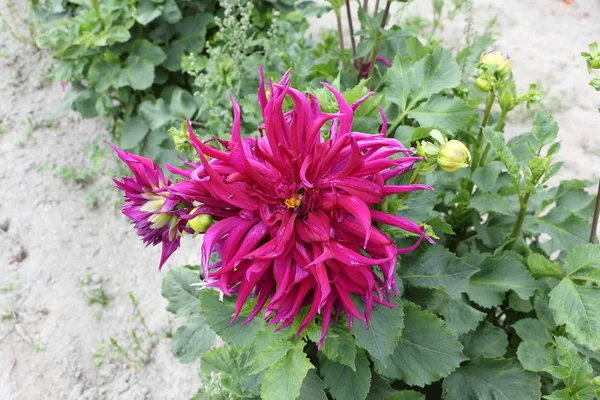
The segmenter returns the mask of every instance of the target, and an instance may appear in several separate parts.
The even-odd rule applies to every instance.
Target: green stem
[[[351,11],[350,4],[350,0],[346,0],[346,5],[347,17],[349,26],[349,30],[351,42],[353,58],[356,54],[356,45],[355,41],[353,25]]]
[[[388,130],[387,136],[390,137],[401,124],[403,120],[404,120],[408,113],[408,109],[401,113],[401,114],[397,120],[394,123]]]
[[[484,143],[484,137],[483,132],[484,128],[488,125],[491,113],[491,109],[493,105],[495,99],[495,95],[493,91],[490,91],[487,98],[483,121],[478,134],[477,143],[475,150],[475,154],[471,168],[474,172],[479,163],[481,151]]]
[[[600,181],[598,187],[598,192],[596,201],[595,208],[590,236],[589,242],[593,244],[596,241],[597,237],[596,231],[597,233],[598,222],[600,214]]]
[[[500,118],[494,130],[500,132],[503,128],[508,110],[502,110]],[[484,151],[479,162],[480,167],[485,165],[486,163],[486,159],[488,154],[491,149],[491,146],[488,142],[485,147]]]
[[[376,41],[375,45],[373,49],[369,67],[369,71],[367,79],[368,81],[368,86],[369,90],[371,89],[372,85],[372,78],[375,68],[376,59],[379,48],[381,41],[379,36],[376,40]]]
[[[376,92],[377,93],[385,83],[386,81],[389,69],[385,71],[385,73],[383,77],[382,77],[380,81],[374,90],[374,92]]]
[[[424,161],[420,161],[414,169],[412,174],[409,180],[408,185],[415,184],[419,183],[422,177],[423,176],[419,174],[419,171],[424,164]],[[400,197],[400,198],[403,202],[408,196],[409,192],[404,192]]]
[[[527,210],[528,203],[530,195],[528,192],[523,198],[520,198],[520,210],[515,225],[511,234],[511,238],[516,238],[520,235],[524,220]]]

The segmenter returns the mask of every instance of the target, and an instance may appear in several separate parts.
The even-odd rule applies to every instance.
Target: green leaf
[[[551,114],[546,110],[542,109],[537,112],[534,117],[531,133],[539,142],[541,146],[549,144],[553,142],[557,139],[557,135],[559,130],[558,124],[554,121]]]
[[[154,79],[154,67],[153,63],[137,56],[131,55],[127,59],[126,64],[127,64],[125,72],[129,80],[129,85],[136,90],[145,90],[152,86]]]
[[[170,312],[174,313],[180,316],[187,316],[201,313],[201,308],[199,300],[200,293],[198,289],[191,284],[196,284],[200,282],[198,271],[194,271],[184,267],[169,270],[162,283],[162,289],[161,293],[163,297],[167,299],[169,303],[166,309]]]
[[[272,342],[254,358],[250,374],[256,374],[270,367],[282,358],[294,347],[294,342],[285,338],[283,339],[276,339]]]
[[[207,352],[211,348],[215,341],[216,335],[205,322],[201,315],[187,320],[186,324],[178,328],[173,337],[172,350],[173,355],[183,363],[188,363],[192,362]]]
[[[140,113],[152,131],[159,130],[169,124],[174,125],[177,123],[173,118],[164,100],[161,98],[154,102],[147,100],[140,105]]]
[[[478,272],[478,269],[467,264],[446,249],[441,246],[430,246],[424,254],[417,258],[413,255],[403,257],[401,263],[399,274],[405,284],[416,287],[444,288],[450,294],[455,295],[463,291],[468,284],[471,276]]]
[[[484,261],[480,265],[481,270],[471,277],[469,285],[466,291],[470,299],[483,307],[488,308],[496,306],[502,303],[505,294],[508,290],[512,290],[523,299],[527,299],[533,295],[535,288],[534,281],[531,275],[525,266],[517,260],[511,257],[506,256],[502,256],[498,258],[489,257]]]
[[[453,88],[459,85],[461,80],[461,72],[460,68],[449,51],[441,47],[437,47],[433,53],[427,55],[417,62],[415,64],[411,71],[410,82],[413,93],[413,98],[410,104],[414,104],[419,100],[426,98],[445,89]]]
[[[378,306],[372,310],[369,327],[366,326],[364,322],[359,320],[355,321],[351,332],[355,337],[355,342],[357,346],[366,350],[370,356],[383,362],[393,353],[404,324],[404,311],[402,305],[400,304],[392,308],[383,306]]]
[[[533,310],[533,305],[531,299],[523,300],[513,292],[511,292],[508,299],[509,308],[516,311],[520,312],[527,313]]]
[[[578,286],[566,277],[549,293],[550,301],[549,305],[553,312],[554,319],[557,324],[565,324],[567,333],[578,343],[596,351],[600,350],[600,312],[600,288],[591,286]]]
[[[211,382],[211,375],[218,374],[221,384],[221,395],[232,394],[234,398],[240,397],[255,398],[259,396],[261,375],[249,375],[248,370],[250,353],[243,349],[239,349],[232,346],[223,346],[225,347],[214,348],[201,357],[201,373],[203,382]]]
[[[385,400],[425,400],[426,398],[424,394],[411,390],[403,390],[386,398]]]
[[[496,131],[489,126],[484,128],[483,133],[485,137],[506,167],[512,178],[518,182],[520,178],[520,168],[517,160],[510,149],[506,144],[502,133]]]
[[[171,95],[170,108],[169,106],[171,112],[176,114],[182,119],[192,119],[198,108],[198,106],[194,98],[194,96],[187,91],[177,87]]]
[[[583,273],[592,269],[600,270],[600,245],[594,244],[585,244],[576,247],[567,254],[564,265],[564,269],[568,276],[571,276],[580,272]],[[585,277],[586,274],[578,274]],[[575,275],[572,279],[577,279]]]
[[[365,400],[368,394],[371,382],[371,372],[368,359],[363,350],[359,350],[356,354],[355,362],[356,368],[356,372],[347,366],[333,362],[327,359],[323,359],[320,367],[320,371],[326,384],[329,386],[329,390],[334,399],[347,400]]]
[[[447,130],[454,131],[465,128],[470,120],[476,115],[476,110],[468,105],[458,98],[450,98],[438,95],[433,95],[426,102],[421,104],[415,109],[408,113],[408,117],[414,119],[423,127],[442,127]]]
[[[567,368],[568,372],[567,378],[565,382],[569,388],[579,387],[579,388],[587,386],[592,378],[594,372],[588,359],[582,357],[573,343],[564,337],[558,336],[556,338],[558,363],[563,367]]]
[[[180,21],[182,17],[182,13],[179,9],[175,0],[166,0],[163,11],[163,17],[169,24],[174,24]]]
[[[448,327],[457,335],[463,334],[476,328],[481,320],[487,315],[481,312],[469,305],[467,301],[462,298],[454,298],[443,292],[436,290],[427,303],[427,310],[442,315]]]
[[[141,117],[137,116],[133,116],[124,121],[121,135],[120,144],[120,148],[127,150],[132,149],[136,147],[141,144],[144,139],[149,131],[149,129]]]
[[[242,326],[243,319],[250,314],[242,312],[238,318],[234,323],[230,323],[234,315],[235,309],[235,300],[229,297],[224,297],[222,302],[219,300],[219,296],[216,290],[209,289],[205,289],[200,292],[200,301],[202,308],[202,313],[208,325],[226,342],[233,345],[234,344],[238,347],[246,347],[250,345],[263,325],[263,321],[256,318],[247,324]]]
[[[506,215],[515,215],[512,211],[509,203],[506,198],[496,193],[489,193],[478,191],[475,195],[471,200],[471,206],[475,209],[482,214],[493,212]]]
[[[548,249],[550,253],[556,250],[569,251],[578,246],[587,242],[589,238],[590,223],[584,219],[561,208],[553,208],[547,215],[535,219],[536,224],[533,228],[534,233],[545,233],[551,236],[552,240],[546,242],[542,245],[544,249]],[[526,224],[530,221],[526,216]]]
[[[401,111],[405,111],[411,88],[410,85],[410,73],[413,63],[408,57],[402,57],[399,53],[394,59],[392,67],[388,71],[387,83],[385,93],[386,99],[390,102],[397,105]]]
[[[317,375],[313,370],[309,370],[307,374],[302,383],[300,390],[300,394],[297,400],[327,400],[327,396],[325,392],[326,385]]]
[[[136,9],[136,13],[135,17],[136,21],[142,25],[146,25],[151,22],[162,14],[162,7],[155,2],[151,0],[139,0]]]
[[[546,325],[541,321],[537,319],[531,318],[525,318],[518,321],[512,325],[518,336],[524,341],[534,341],[542,343],[552,343],[552,337]]]
[[[559,266],[548,259],[544,256],[540,254],[534,253],[530,253],[527,259],[527,264],[530,271],[532,275],[536,278],[549,277],[553,277],[562,278],[563,274],[563,270]]]
[[[114,63],[103,61],[94,61],[88,71],[87,78],[97,91],[106,91],[112,88],[119,88],[128,85],[129,82],[121,67],[120,63]]]
[[[493,191],[497,181],[498,177],[501,173],[503,168],[501,162],[495,161],[489,163],[483,167],[479,167],[474,171],[472,176],[472,180],[478,188],[485,192],[489,192]]]
[[[506,349],[508,345],[508,336],[502,329],[497,327],[486,321],[478,326],[476,330],[470,332],[462,336],[460,339],[464,347],[464,354],[468,357],[472,359],[480,356],[488,358],[500,358],[506,353]]]
[[[394,389],[391,386],[387,379],[381,376],[375,372],[371,371],[372,376],[371,380],[371,384],[367,400],[386,400],[390,396],[398,392]]]
[[[532,341],[524,341],[519,344],[517,351],[517,358],[525,370],[536,372],[544,371],[547,368],[552,366],[554,359],[554,351],[551,344],[542,342]]]
[[[309,370],[314,368],[303,351],[304,341],[298,339],[288,354],[270,367],[265,374],[261,388],[261,397],[266,400],[296,399],[300,394],[300,389]]]
[[[352,335],[345,329],[337,327],[334,327],[329,329],[323,343],[321,350],[326,357],[330,360],[349,367],[353,370],[355,370],[355,365],[356,347]]]
[[[462,353],[462,346],[450,329],[446,327],[442,320],[438,319],[435,315],[421,311],[418,306],[411,303],[405,303],[405,325],[402,335],[394,352],[389,358],[385,364],[375,358],[374,363],[375,370],[385,376],[396,379],[400,379],[409,385],[414,385],[422,387],[450,374],[455,369],[466,359]]]
[[[540,386],[540,378],[534,373],[524,371],[516,359],[498,359],[500,360],[478,358],[463,366],[443,381],[443,385],[447,400],[535,400],[541,397]]]
[[[166,54],[160,47],[145,39],[137,39],[129,44],[130,54],[138,57],[151,63],[152,65],[157,66],[161,64],[166,58]]]

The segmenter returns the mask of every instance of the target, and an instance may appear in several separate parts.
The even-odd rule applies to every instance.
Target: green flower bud
[[[469,167],[471,160],[471,155],[467,147],[461,142],[457,140],[450,140],[441,149],[437,162],[444,171],[449,172],[455,172],[460,169]]]
[[[487,66],[491,68],[495,68],[495,72],[498,77],[503,79],[507,77],[510,73],[512,69],[512,63],[509,57],[498,51],[490,51],[482,55],[480,62]]]
[[[200,214],[188,221],[189,226],[197,233],[205,233],[208,229],[214,222],[209,214]],[[192,210],[192,213],[198,209],[196,208]]]
[[[499,100],[500,105],[502,110],[504,110],[509,111],[513,109],[515,105],[515,99],[513,95],[510,90],[504,90],[502,94],[500,95]]]
[[[600,387],[600,376],[596,376],[596,377],[591,380],[590,380],[589,384],[595,386]]]
[[[489,92],[492,88],[492,84],[486,79],[482,77],[478,77],[476,80],[475,84],[478,89],[484,92]]]
[[[593,69],[600,69],[600,56],[597,56],[592,60],[591,65]]]

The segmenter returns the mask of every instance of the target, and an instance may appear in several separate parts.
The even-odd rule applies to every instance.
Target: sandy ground
[[[170,355],[170,341],[163,332],[173,331],[178,324],[164,309],[167,303],[160,295],[161,280],[170,266],[198,262],[199,242],[186,241],[161,274],[157,270],[160,249],[145,249],[125,219],[116,212],[112,201],[100,202],[99,207],[89,208],[83,203],[91,188],[67,183],[48,170],[48,165],[65,164],[79,169],[88,168],[90,162],[84,151],[89,142],[106,138],[105,122],[101,120],[82,120],[72,112],[54,119],[54,112],[63,95],[57,85],[47,85],[48,58],[17,42],[5,32],[0,34],[0,400],[45,399],[187,399],[199,384],[198,364],[182,365]],[[586,84],[589,80],[583,63],[577,57],[590,41],[600,40],[600,0],[575,0],[572,5],[562,9],[558,0],[476,0],[475,26],[481,29],[490,17],[497,15],[501,35],[496,47],[511,54],[519,87],[523,89],[531,82],[538,82],[548,89],[545,105],[552,110],[561,127],[565,165],[561,176],[591,178],[600,175],[600,116],[596,110],[600,97]],[[134,309],[128,297],[130,290],[139,299],[141,312],[158,343],[148,364],[135,369],[128,363],[105,357],[98,368],[94,363],[94,353],[113,336],[126,347],[131,329],[143,337],[144,331],[134,317]],[[445,42],[453,48],[462,37],[463,21],[460,16],[446,27]],[[109,294],[111,304],[103,308],[88,304],[86,293],[101,287]],[[531,115],[523,111],[512,120],[509,135],[528,130]],[[429,16],[428,1],[423,0],[405,12],[404,16],[420,11]],[[109,182],[105,175],[98,183]]]

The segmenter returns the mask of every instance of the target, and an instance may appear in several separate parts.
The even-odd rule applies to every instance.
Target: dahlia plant
[[[576,179],[553,182],[563,163],[553,161],[560,148],[557,123],[543,108],[534,114],[530,131],[507,140],[503,134],[511,112],[518,107],[535,107],[543,93],[533,84],[525,93],[517,93],[512,62],[506,54],[488,48],[493,40],[482,36],[460,51],[457,58],[431,38],[426,44],[396,27],[387,31],[390,0],[384,9],[367,13],[368,0],[359,8],[361,41],[351,49],[340,49],[337,80],[317,86],[293,88],[290,71],[277,82],[266,81],[261,69],[257,102],[263,119],[252,133],[234,99],[230,135],[206,139],[185,122],[173,139],[182,152],[181,163],[162,169],[151,160],[113,148],[134,174],[115,183],[126,195],[123,210],[147,245],[162,245],[161,269],[186,234],[203,239],[198,264],[168,269],[161,292],[168,301],[167,309],[186,320],[173,335],[172,353],[186,364],[201,358],[202,386],[193,399],[441,399],[592,399],[600,397],[600,250],[592,224],[594,209],[600,211],[596,198],[587,191],[592,182]],[[591,69],[596,68],[597,48],[593,46],[585,56]],[[332,2],[339,27],[344,2]],[[437,14],[442,14],[443,2],[435,1]],[[226,343],[215,347],[217,335]]]

